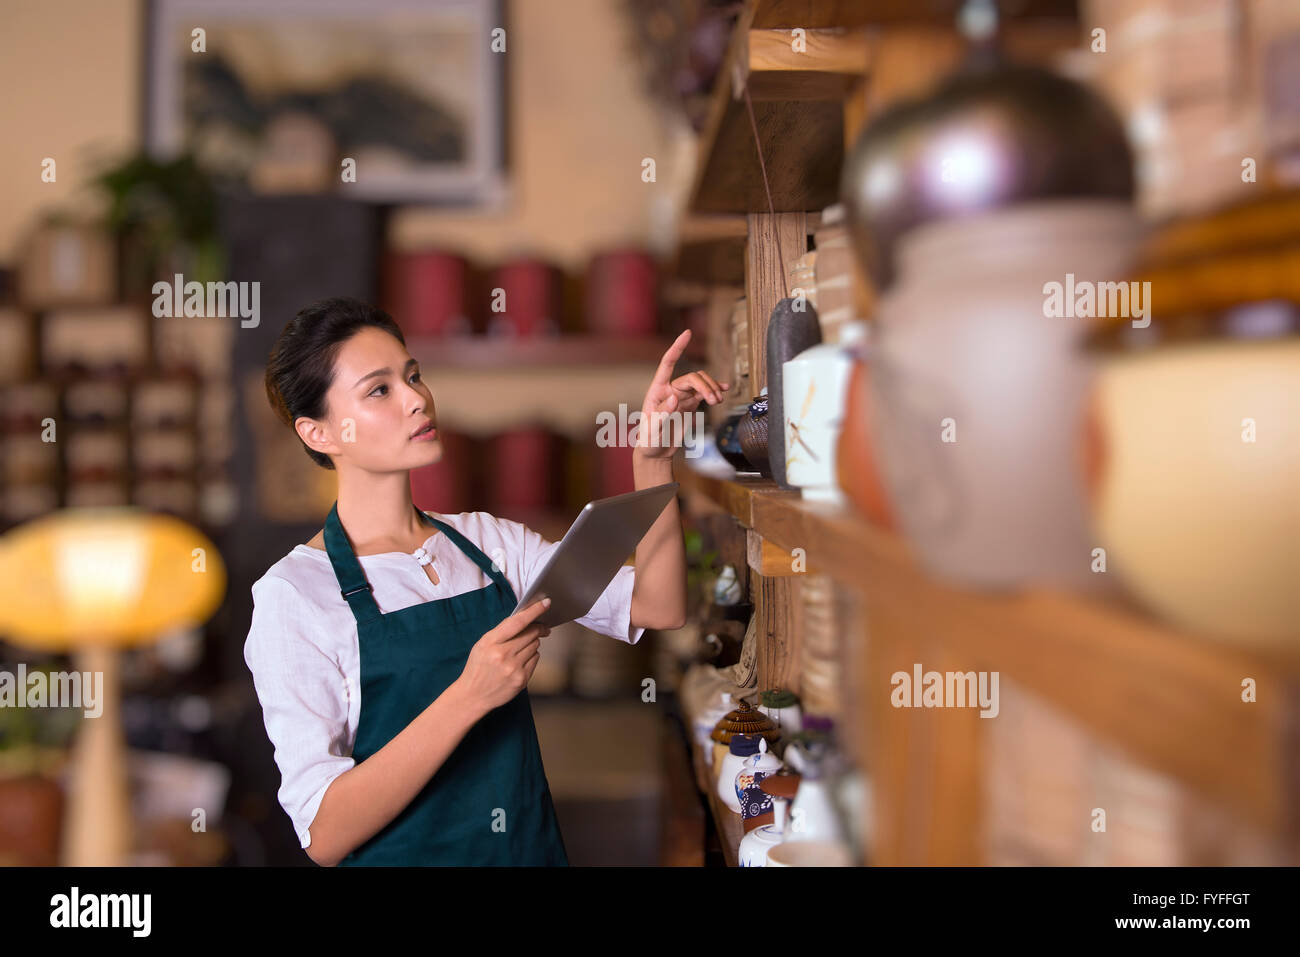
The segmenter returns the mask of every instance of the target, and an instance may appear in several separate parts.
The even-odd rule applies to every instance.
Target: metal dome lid
[[[1044,68],[1010,62],[988,48],[976,47],[962,66],[929,95],[890,107],[864,129],[845,162],[840,189],[850,233],[862,265],[880,290],[895,280],[895,245],[904,234],[925,223],[1043,199],[1081,198],[1134,199],[1133,155],[1119,117],[1100,96],[1081,84]]]

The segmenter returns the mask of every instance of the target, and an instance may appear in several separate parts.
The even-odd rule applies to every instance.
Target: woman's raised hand
[[[645,396],[638,426],[635,453],[647,458],[671,458],[686,436],[689,429],[683,417],[694,414],[702,402],[712,405],[721,403],[730,387],[728,382],[719,383],[706,372],[695,372],[673,378],[675,366],[691,339],[690,329],[681,333],[663,356]]]

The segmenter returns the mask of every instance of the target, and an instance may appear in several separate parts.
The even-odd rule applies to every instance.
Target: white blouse
[[[243,655],[252,675],[281,779],[278,799],[292,822],[303,849],[311,845],[310,827],[329,783],[356,764],[351,757],[360,710],[358,627],[325,551],[299,543],[252,585],[254,607]],[[433,584],[416,553],[392,552],[358,557],[381,613],[480,589],[490,584],[490,578],[439,529],[421,547],[432,557],[439,584]],[[500,568],[518,597],[524,593],[557,545],[525,526],[481,511],[452,514],[425,512],[457,529]],[[636,645],[645,629],[630,627],[630,611],[635,569],[625,564],[579,624],[610,637]]]

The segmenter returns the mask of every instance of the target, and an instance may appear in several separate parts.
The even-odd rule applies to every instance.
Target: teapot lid
[[[773,688],[765,690],[760,693],[760,700],[763,706],[771,708],[784,708],[789,707],[797,703],[797,698],[792,691],[782,688]]]

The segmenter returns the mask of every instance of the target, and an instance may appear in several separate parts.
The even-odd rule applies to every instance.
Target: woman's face
[[[326,420],[299,419],[296,424],[300,434],[310,447],[334,456],[336,469],[344,463],[374,472],[409,470],[440,460],[443,451],[436,429],[436,412],[431,392],[422,379],[417,363],[394,336],[377,327],[364,327],[341,345],[335,360],[333,380],[326,394]],[[435,430],[420,438],[412,438],[416,431],[432,421]]]

